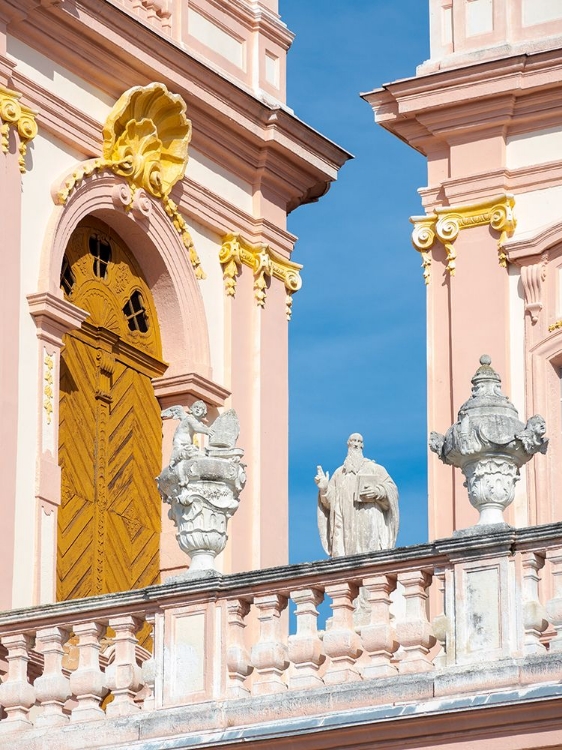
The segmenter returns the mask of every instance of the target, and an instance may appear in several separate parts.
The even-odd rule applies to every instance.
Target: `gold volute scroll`
[[[77,184],[97,171],[108,169],[126,180],[133,194],[138,190],[144,190],[160,202],[182,240],[198,279],[204,279],[205,275],[184,218],[180,214],[177,205],[170,197],[171,190],[184,176],[188,160],[188,148],[192,131],[191,121],[186,117],[186,104],[179,95],[170,93],[164,84],[155,82],[143,87],[139,86],[133,87],[124,93],[115,104],[107,118],[103,128],[102,157],[82,163],[65,182],[58,194],[59,203],[64,204]]]
[[[414,225],[411,239],[415,249],[421,253],[424,279],[427,285],[430,278],[431,256],[429,252],[437,238],[443,245],[447,254],[447,271],[451,276],[455,274],[457,257],[454,243],[460,231],[471,227],[489,225],[500,234],[497,245],[498,251],[498,263],[505,268],[507,264],[507,257],[503,249],[506,239],[513,234],[517,223],[514,214],[515,197],[510,194],[503,194],[478,203],[452,207],[437,208],[434,213],[423,216],[414,216],[409,219]]]
[[[19,164],[20,172],[25,173],[25,157],[27,150],[27,144],[37,135],[38,129],[33,110],[21,104],[19,100],[23,94],[0,86],[0,142],[3,153],[8,153],[8,136],[10,126],[16,127],[19,135]]]
[[[267,293],[268,279],[273,277],[283,282],[286,290],[286,316],[289,321],[292,315],[292,295],[302,287],[302,280],[300,275],[301,265],[288,260],[277,254],[266,244],[253,245],[242,239],[240,235],[232,233],[224,236],[219,255],[219,259],[223,269],[223,277],[226,296],[234,297],[236,293],[237,278],[241,273],[242,265],[249,267],[254,275],[254,296],[256,303],[259,307],[265,307]]]

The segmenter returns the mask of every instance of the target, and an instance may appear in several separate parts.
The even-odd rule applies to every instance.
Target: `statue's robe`
[[[395,547],[399,524],[398,491],[394,482],[383,467],[368,459],[364,458],[357,472],[348,471],[344,466],[338,468],[330,479],[326,494],[319,493],[318,504],[318,523],[322,544],[327,554],[333,557],[371,552]],[[385,509],[376,501],[364,499],[359,492],[367,486],[371,489],[375,486],[383,490],[389,508]]]

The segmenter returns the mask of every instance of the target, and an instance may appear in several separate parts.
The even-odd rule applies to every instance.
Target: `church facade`
[[[162,444],[160,409],[203,399],[214,417],[223,406],[235,407],[241,419],[249,473],[244,506],[232,523],[233,544],[221,560],[225,573],[287,563],[287,442],[272,436],[287,435],[287,341],[293,294],[301,287],[300,266],[290,259],[295,239],[286,229],[287,212],[324,194],[348,155],[295,118],[285,105],[285,53],[293,38],[277,14],[277,3],[102,2],[68,3],[2,2],[2,114],[4,265],[2,274],[3,366],[2,474],[4,483],[4,533],[1,594],[3,609],[137,588],[158,582],[185,565],[153,482],[170,447],[173,425],[168,422]]]
[[[379,123],[428,157],[428,185],[420,190],[425,213],[411,219],[428,293],[429,428],[444,431],[455,421],[482,352],[487,351],[522,419],[540,412],[547,420],[551,448],[526,465],[505,525],[470,530],[476,520],[458,471],[430,457],[430,543],[287,566],[287,328],[301,280],[285,218],[290,211],[322,197],[350,155],[301,122],[285,104],[285,56],[293,38],[271,0],[0,0],[0,148],[3,241],[0,281],[3,544],[0,548],[0,748],[142,750],[200,747],[421,748],[551,749],[562,747],[562,529],[557,495],[562,454],[560,401],[562,224],[559,218],[562,60],[562,11],[557,0],[431,0],[431,57],[414,76],[365,94]],[[153,480],[170,457],[174,425],[160,411],[203,401],[211,419],[233,407],[239,416],[248,476],[240,509],[230,522],[228,546],[217,562],[221,576],[166,581],[187,567]],[[319,630],[317,606],[330,599],[333,614],[326,630]],[[288,607],[296,612],[294,632],[289,633]]]

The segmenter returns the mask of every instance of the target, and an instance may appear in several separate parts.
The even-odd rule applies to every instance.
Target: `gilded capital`
[[[25,173],[25,158],[28,143],[37,135],[38,129],[34,111],[20,103],[21,93],[6,88],[0,85],[0,144],[3,152],[7,153],[9,145],[8,139],[10,127],[16,128],[19,136],[19,164],[20,172]]]
[[[286,259],[276,253],[267,245],[261,244],[253,245],[245,241],[238,234],[232,233],[224,236],[218,259],[222,265],[225,290],[227,296],[234,297],[236,293],[237,278],[241,274],[243,264],[251,269],[254,276],[254,296],[256,303],[259,307],[265,307],[268,286],[269,280],[273,277],[283,282],[286,290],[286,317],[290,321],[292,312],[292,295],[301,288],[302,284],[300,273],[302,266]]]
[[[422,264],[425,283],[429,284],[431,261],[430,251],[437,239],[441,242],[447,252],[447,272],[451,275],[455,275],[457,256],[454,244],[461,230],[479,226],[489,225],[500,234],[497,244],[498,252],[498,263],[506,268],[507,260],[503,247],[507,238],[513,234],[516,224],[514,209],[515,200],[512,194],[504,194],[478,203],[452,207],[437,208],[434,213],[423,216],[411,217],[410,221],[415,225],[412,234],[412,243],[422,256]]]

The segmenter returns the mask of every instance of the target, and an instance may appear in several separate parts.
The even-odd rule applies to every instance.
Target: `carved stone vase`
[[[517,411],[511,402],[501,391],[501,379],[491,366],[491,359],[484,354],[480,359],[480,366],[472,380],[472,395],[459,411],[457,422],[451,426],[444,436],[435,432],[430,433],[429,447],[443,462],[460,468],[465,477],[470,502],[480,513],[478,525],[504,523],[503,512],[514,499],[516,482],[520,479],[520,468],[537,452],[546,453],[548,442],[544,419],[538,415],[531,417],[525,426],[519,419]]]
[[[162,499],[170,505],[169,515],[177,529],[176,538],[181,549],[191,557],[191,563],[187,578],[215,571],[215,557],[224,550],[228,539],[227,530],[228,519],[238,510],[239,496],[245,484],[246,478],[244,466],[241,462],[243,451],[234,446],[239,433],[237,416],[232,409],[216,420],[209,430],[209,446],[202,450],[191,444],[186,444],[187,432],[181,433],[183,423],[177,428],[175,442],[183,447],[181,452],[176,448],[169,466],[165,468],[157,480]]]

